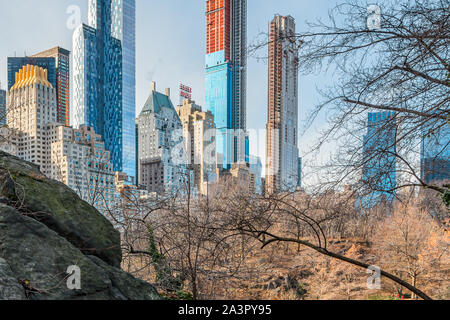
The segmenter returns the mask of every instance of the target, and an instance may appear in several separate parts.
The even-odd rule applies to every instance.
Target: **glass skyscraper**
[[[112,0],[112,33],[114,37],[122,41],[122,69],[123,97],[123,138],[124,142],[123,149],[124,154],[123,169],[129,176],[136,177],[137,173],[135,168],[136,158],[136,134],[135,130],[136,112],[136,19],[136,7],[135,0]]]
[[[123,172],[132,177],[136,177],[135,168],[136,144],[135,131],[135,0],[89,0],[89,25],[83,24],[77,28],[73,36],[74,86],[74,126],[87,125],[93,127],[96,132],[102,135],[106,147],[110,152],[115,171]]]
[[[57,119],[59,123],[62,123],[69,127],[70,123],[70,51],[64,49],[59,47],[55,47],[32,56],[32,57],[37,58],[51,58],[55,59],[56,85],[58,110],[57,111]]]
[[[422,134],[423,136],[421,148],[421,179],[428,184],[450,180],[450,125],[444,123],[438,130],[430,128],[424,129]]]
[[[223,169],[229,169],[233,163],[249,160],[249,151],[248,138],[246,132],[246,74],[247,10],[247,0],[206,0],[207,35],[206,70],[206,82],[205,86],[206,94],[206,107],[214,114],[217,130],[217,152],[222,155]]]
[[[362,208],[371,208],[383,200],[389,202],[393,201],[395,196],[396,178],[396,146],[397,128],[394,112],[379,112],[377,113],[369,113],[368,118],[368,133],[364,136],[363,157],[363,182],[367,188],[366,194],[362,197],[361,202]]]

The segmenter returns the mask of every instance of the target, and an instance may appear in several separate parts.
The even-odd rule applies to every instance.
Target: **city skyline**
[[[275,316],[286,309],[263,301],[364,300],[449,300],[450,173],[449,18],[448,0],[410,1],[329,0],[311,4],[308,0],[39,0],[0,0],[4,19],[0,19],[0,27],[6,30],[0,47],[0,300],[47,301],[59,300],[172,301],[162,312],[180,316]],[[223,308],[190,306],[194,301],[220,301]],[[250,301],[249,305],[236,305],[235,301]]]
[[[206,108],[204,101],[204,56],[206,40],[205,35],[205,0],[194,2],[183,10],[178,9],[177,2],[171,3],[154,3],[150,4],[144,1],[137,1],[137,77],[136,88],[137,92],[136,107],[137,115],[144,104],[152,80],[158,81],[164,87],[178,88],[180,81],[193,87],[193,101]],[[317,11],[309,7],[307,2],[287,1],[280,3],[273,1],[267,1],[264,6],[258,6],[256,2],[249,0],[247,9],[251,13],[248,18],[248,41],[250,45],[260,33],[268,31],[268,24],[275,13],[289,14],[297,18],[298,24],[304,28],[307,17],[314,17]],[[87,22],[87,1],[62,1],[56,4],[51,1],[44,1],[41,7],[55,6],[54,12],[62,13],[55,16],[55,24],[60,25],[61,30],[54,30],[44,23],[43,28],[48,32],[48,36],[40,39],[39,44],[31,45],[23,49],[19,43],[13,41],[7,49],[0,46],[0,50],[14,57],[14,52],[21,52],[26,50],[28,54],[36,51],[47,49],[41,45],[47,43],[49,48],[54,43],[71,49],[71,34],[73,30],[68,29],[66,24],[71,14],[66,12],[71,5],[79,6],[81,13],[82,21]],[[258,62],[254,57],[250,57],[248,63],[248,87],[247,128],[259,130],[264,129],[267,119],[265,113],[267,102],[266,94],[261,94],[267,85],[267,64],[263,62]],[[321,76],[307,76],[304,82],[301,78],[299,86],[301,94],[299,104],[304,113],[300,115],[299,126],[306,118],[307,113],[318,99],[314,88],[327,77]],[[198,19],[187,27],[179,28],[176,23],[173,27],[166,18],[171,15],[175,17],[186,15],[193,12]],[[265,141],[255,141],[250,143],[250,153],[261,157],[264,167],[265,161]],[[33,7],[34,2],[24,1],[19,4],[18,8],[11,8],[13,17],[15,10],[25,7]],[[316,130],[311,130],[303,138],[308,141]],[[332,7],[333,3],[322,5],[324,9]],[[172,100],[177,93],[173,89],[172,94]],[[183,52],[175,50],[183,47]],[[194,46],[186,45],[193,42]],[[33,14],[29,19],[33,21]],[[14,20],[10,21],[14,26]]]

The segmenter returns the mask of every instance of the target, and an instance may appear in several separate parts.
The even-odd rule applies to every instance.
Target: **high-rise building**
[[[57,114],[57,121],[68,126],[70,125],[70,51],[59,47],[53,48],[34,55],[30,58],[51,58],[55,59],[55,68],[56,78],[55,78],[58,109]]]
[[[125,76],[133,78],[132,63],[123,61],[123,49],[122,42],[118,37],[122,37],[127,44],[126,40],[134,26],[129,29],[124,28],[130,24],[128,14],[132,16],[131,20],[134,24],[133,13],[127,1],[104,0],[89,0],[89,25],[82,24],[75,30],[73,38],[73,48],[74,123],[77,128],[83,125],[93,127],[96,132],[102,136],[105,142],[105,146],[111,153],[111,159],[115,171],[123,172],[130,176],[135,177],[135,116],[134,95],[130,88],[134,86],[134,82],[127,78],[126,92],[124,92],[123,80]],[[133,53],[127,54],[128,59],[133,59]],[[123,68],[124,63],[128,64],[125,72]],[[127,98],[125,105],[123,99],[124,93]],[[132,47],[130,51],[135,51]]]
[[[37,66],[26,65],[16,73],[15,79],[15,83],[8,92],[7,103],[7,126],[19,132],[18,141],[18,156],[23,159],[39,166],[42,173],[49,176],[51,172],[51,160],[50,147],[48,143],[46,125],[57,122],[57,109],[56,90],[48,80],[47,75],[47,70]]]
[[[393,112],[378,112],[376,113],[369,113],[368,118],[368,126],[367,135],[364,136],[363,155],[363,182],[366,190],[361,200],[361,208],[370,208],[382,201],[390,202],[394,201],[397,174],[396,163],[396,153],[397,125],[395,120],[396,114]]]
[[[6,91],[0,88],[0,126],[5,125],[6,123]]]
[[[246,51],[247,35],[247,0],[206,0],[207,39],[206,60],[206,107],[214,114],[217,130],[217,153],[222,155],[222,159],[218,160],[223,163],[223,169],[230,169],[232,163],[248,162],[248,136],[246,132],[246,81],[247,59]]]
[[[188,180],[193,181],[193,177],[192,172],[189,168],[187,155],[184,142],[182,124],[174,107],[170,99],[170,90],[167,88],[165,94],[156,91],[156,83],[153,81],[150,95],[145,104],[141,113],[138,118],[138,132],[139,184],[146,187],[149,193],[155,193],[159,194],[185,192]]]
[[[47,70],[36,66],[26,65],[16,75],[16,82],[8,93],[8,107],[7,122],[9,129],[14,130],[16,151],[18,157],[38,165],[42,173],[49,177],[64,183],[74,190],[80,197],[89,202],[102,212],[113,204],[115,191],[114,180],[114,171],[110,159],[109,153],[105,148],[100,135],[96,134],[92,128],[82,126],[79,130],[75,130],[57,121],[57,107],[56,90],[47,79]]]
[[[430,128],[423,130],[422,134],[423,136],[421,147],[421,178],[425,183],[429,184],[441,182],[448,182],[450,179],[450,149],[449,145],[450,139],[450,127],[448,124],[444,124],[440,129],[434,129]]]
[[[184,100],[182,105],[177,107],[177,113],[183,126],[183,136],[185,143],[185,149],[187,154],[189,167],[193,170],[194,176],[194,184],[198,191],[203,194],[207,193],[208,183],[216,181],[216,155],[215,128],[214,117],[210,111],[206,112],[202,112],[202,108],[190,100]]]
[[[73,190],[84,200],[96,208],[100,213],[105,214],[112,209],[115,204],[116,185],[115,184],[115,173],[111,164],[109,151],[105,149],[104,143],[101,136],[95,133],[93,129],[86,126],[82,126],[78,129],[58,124],[48,124],[46,128],[51,152],[51,168],[49,177],[65,184]]]
[[[268,76],[268,104],[266,172],[266,192],[271,193],[296,189],[298,184],[298,157],[299,153],[298,146],[298,45],[295,35],[295,20],[290,16],[284,16],[276,15],[270,24]]]
[[[112,36],[122,41],[122,95],[123,101],[122,105],[123,111],[123,154],[124,152],[123,170],[129,177],[136,178],[137,172],[135,166],[137,156],[135,143],[136,137],[135,127],[136,111],[136,5],[135,0],[112,0]]]

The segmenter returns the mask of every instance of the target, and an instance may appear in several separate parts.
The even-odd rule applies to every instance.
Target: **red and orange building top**
[[[225,51],[225,60],[230,60],[231,36],[231,5],[232,0],[207,0],[207,8],[206,12],[207,22],[207,54],[223,51]]]

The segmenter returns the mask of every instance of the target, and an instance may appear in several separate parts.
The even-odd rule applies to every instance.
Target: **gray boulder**
[[[47,178],[39,171],[37,166],[0,151],[0,203],[8,202],[23,213],[44,224],[59,235],[67,240],[86,255],[95,255],[112,266],[119,267],[122,259],[120,244],[120,233],[114,229],[110,222],[89,204],[81,200],[75,192],[65,185],[56,181]]]
[[[112,266],[97,257],[84,255],[78,248],[42,223],[25,215],[11,207],[0,203],[0,300],[21,300],[26,299],[37,300],[138,300],[161,299],[154,287],[147,283],[137,279],[119,269]],[[66,272],[68,267],[75,265],[81,269],[81,290],[72,290],[68,288],[67,281],[69,276]]]
[[[9,265],[6,260],[0,258],[0,300],[24,300],[26,297],[23,288],[14,276],[14,275]]]

